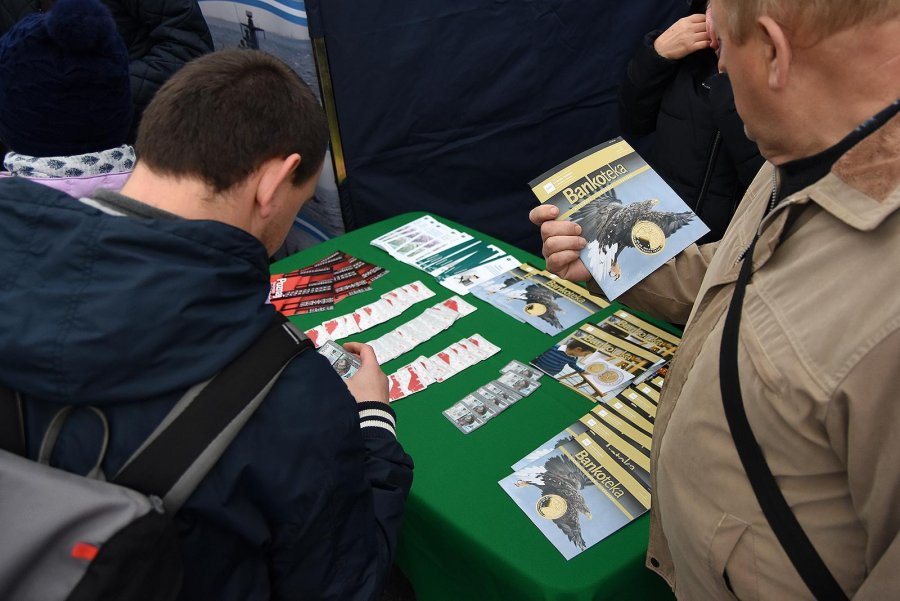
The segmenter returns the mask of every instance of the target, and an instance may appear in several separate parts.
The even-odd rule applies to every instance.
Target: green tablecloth
[[[642,566],[648,538],[649,514],[644,516],[567,562],[496,482],[511,473],[510,466],[589,411],[593,403],[546,376],[541,379],[542,387],[472,433],[464,435],[441,413],[463,396],[500,375],[499,370],[513,358],[527,363],[573,329],[552,338],[473,297],[465,296],[479,309],[418,348],[382,366],[388,374],[420,355],[429,356],[465,336],[479,332],[503,351],[446,381],[392,404],[398,416],[398,437],[415,462],[415,473],[396,561],[413,584],[419,600],[456,599],[652,600],[673,598],[664,582]],[[346,314],[377,299],[380,294],[419,279],[436,293],[435,298],[416,304],[400,317],[344,340],[369,341],[416,317],[432,304],[454,295],[424,272],[399,262],[369,243],[373,239],[425,213],[408,213],[362,228],[273,264],[273,274],[306,266],[338,249],[391,271],[374,283],[372,291],[345,298],[331,310],[292,318],[304,330],[334,316]],[[507,244],[442,218],[446,224],[494,243],[524,262],[543,268],[543,260]],[[619,306],[615,304],[597,316],[601,318]]]

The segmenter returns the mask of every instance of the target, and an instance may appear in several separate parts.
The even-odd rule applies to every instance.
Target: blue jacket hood
[[[57,402],[99,404],[136,401],[174,393],[209,378],[247,347],[265,329],[275,309],[266,304],[269,277],[267,254],[262,244],[249,233],[222,223],[210,221],[140,219],[108,215],[56,190],[15,177],[0,183],[0,382],[26,395]],[[209,290],[221,291],[212,297]]]

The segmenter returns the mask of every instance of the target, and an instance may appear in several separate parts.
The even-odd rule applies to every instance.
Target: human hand
[[[654,48],[661,57],[671,60],[678,60],[696,51],[710,47],[711,42],[707,27],[707,18],[705,14],[691,14],[677,21],[665,31],[657,37],[654,43]]]
[[[582,230],[581,226],[572,222],[555,220],[559,213],[558,207],[546,204],[533,208],[529,214],[530,221],[540,227],[542,242],[542,253],[545,259],[549,271],[567,280],[574,281],[586,281],[592,277],[579,256],[580,251],[587,245],[587,241],[581,236]]]
[[[360,360],[360,366],[357,372],[351,377],[344,381],[357,403],[365,401],[375,401],[389,403],[388,378],[381,369],[379,365],[372,347],[366,344],[357,342],[347,342],[342,345],[346,350],[358,356]]]

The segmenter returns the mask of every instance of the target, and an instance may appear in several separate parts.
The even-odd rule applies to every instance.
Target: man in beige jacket
[[[720,68],[730,73],[737,107],[748,133],[768,160],[746,194],[721,243],[691,246],[620,299],[626,304],[688,327],[659,404],[652,457],[654,498],[647,564],[667,580],[680,599],[813,599],[764,515],[739,457],[724,413],[719,369],[723,327],[745,252],[758,233],[738,334],[737,369],[746,417],[781,492],[816,551],[847,596],[860,600],[900,599],[900,395],[895,378],[900,366],[900,120],[900,0],[712,0],[713,14],[721,41]],[[574,281],[590,279],[578,253],[585,243],[576,224],[556,220],[556,207],[544,206],[532,210],[531,220],[540,226],[549,270]]]

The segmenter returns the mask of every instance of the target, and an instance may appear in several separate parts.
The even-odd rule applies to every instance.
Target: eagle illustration
[[[538,284],[530,284],[523,289],[507,293],[507,298],[511,300],[519,300],[525,303],[526,312],[545,321],[555,328],[562,329],[563,327],[557,316],[557,312],[561,313],[565,311],[557,304],[555,295],[549,290]],[[516,278],[508,278],[503,282],[503,287],[507,288],[521,281]],[[535,311],[528,311],[531,306],[543,306],[545,310],[543,312]]]
[[[695,216],[691,211],[675,212],[655,211],[654,207],[660,202],[656,199],[649,199],[624,205],[617,197],[614,189],[610,189],[593,201],[585,205],[573,216],[572,221],[582,226],[582,234],[588,241],[589,270],[594,274],[602,274],[608,267],[608,273],[615,281],[621,277],[621,270],[617,260],[622,251],[628,247],[635,247],[631,229],[640,221],[645,221],[657,225],[667,239],[678,230],[692,221]]]
[[[585,515],[588,519],[592,519],[591,513],[580,491],[592,483],[584,473],[565,455],[550,457],[543,465],[537,464],[523,469],[516,473],[521,477],[516,486],[532,485],[540,489],[542,495],[556,495],[563,498],[566,503],[565,513],[552,521],[568,538],[572,543],[582,550],[587,547],[582,537],[579,514]]]

